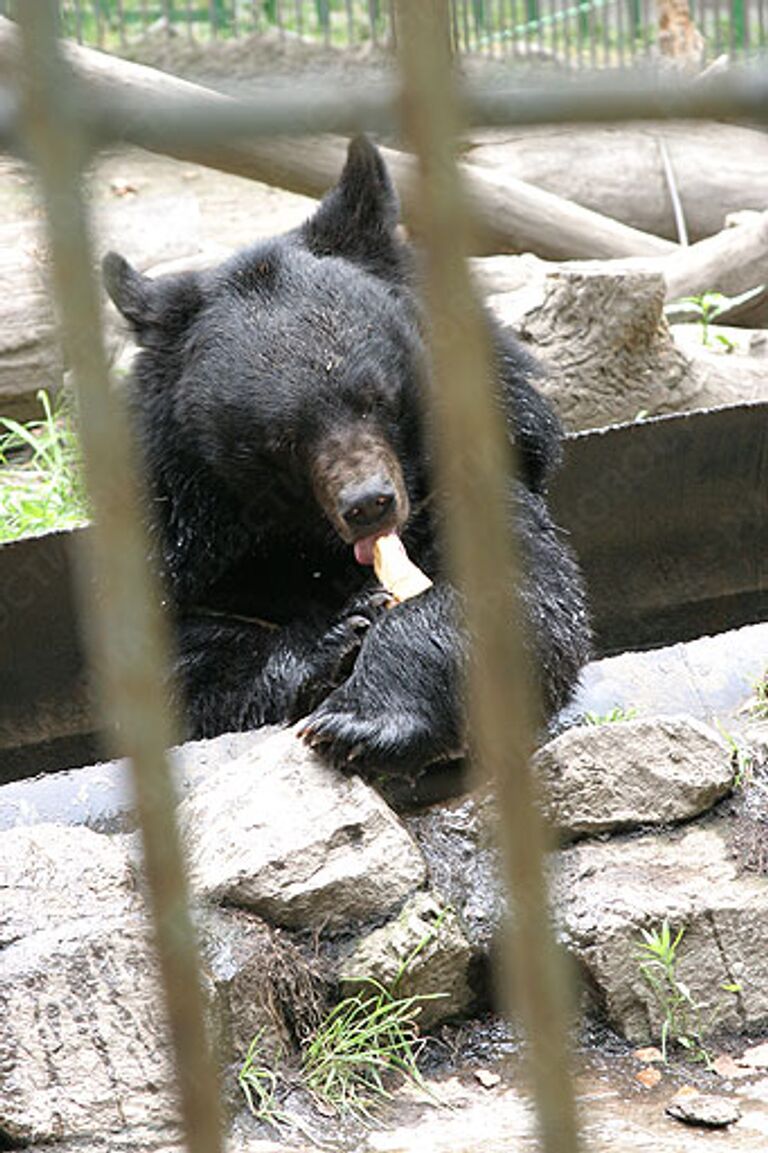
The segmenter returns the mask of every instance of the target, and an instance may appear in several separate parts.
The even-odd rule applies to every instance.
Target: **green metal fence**
[[[63,33],[83,43],[119,51],[147,36],[182,36],[198,40],[233,38],[270,33],[284,41],[299,40],[341,48],[364,44],[391,46],[396,39],[395,0],[61,0],[59,6]],[[495,57],[551,61],[564,67],[603,67],[630,64],[653,55],[658,39],[656,0],[453,0],[451,7],[454,46],[463,53],[480,53]],[[768,0],[690,0],[691,15],[704,40],[705,58],[711,60],[724,53],[741,58],[768,47]],[[0,0],[0,12],[11,13],[20,0]]]

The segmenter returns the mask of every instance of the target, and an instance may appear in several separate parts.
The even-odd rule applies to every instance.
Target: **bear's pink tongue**
[[[374,562],[374,543],[385,533],[377,533],[357,540],[354,544],[354,554],[358,564],[371,566]]]

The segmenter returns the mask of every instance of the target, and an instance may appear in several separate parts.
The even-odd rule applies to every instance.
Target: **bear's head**
[[[155,441],[158,454],[181,453],[198,473],[224,489],[272,530],[333,535],[352,548],[359,563],[371,563],[373,541],[383,532],[402,529],[422,480],[410,472],[423,462],[421,401],[425,377],[425,354],[417,306],[408,285],[408,251],[397,236],[398,203],[380,154],[364,137],[352,141],[342,176],[310,220],[291,234],[257,244],[213,271],[147,279],[114,252],[104,259],[104,277],[109,295],[133,328],[141,350],[135,366],[139,413],[155,483],[164,462],[151,459]],[[182,497],[170,480],[159,499],[172,502]]]

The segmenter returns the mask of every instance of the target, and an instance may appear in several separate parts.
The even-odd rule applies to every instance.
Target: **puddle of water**
[[[592,1153],[656,1153],[661,1149],[675,1153],[704,1153],[708,1150],[727,1150],[731,1153],[766,1153],[768,1130],[768,1079],[751,1080],[728,1093],[721,1081],[714,1081],[701,1091],[728,1095],[738,1101],[743,1117],[724,1131],[691,1128],[667,1116],[664,1109],[683,1083],[678,1073],[664,1070],[660,1084],[646,1090],[634,1077],[641,1066],[632,1057],[582,1053],[578,1061],[577,1096],[585,1149]],[[470,1069],[455,1077],[428,1082],[445,1105],[415,1104],[411,1089],[397,1094],[411,1100],[405,1109],[413,1115],[391,1129],[374,1131],[360,1144],[361,1153],[511,1153],[533,1153],[538,1148],[534,1117],[528,1096],[519,1088],[523,1081],[519,1059],[513,1058],[492,1066],[502,1079],[497,1087],[483,1090]]]

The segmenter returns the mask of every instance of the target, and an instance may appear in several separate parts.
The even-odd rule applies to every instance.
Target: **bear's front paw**
[[[374,770],[417,771],[433,761],[446,759],[452,755],[448,742],[437,737],[426,720],[411,709],[399,707],[393,703],[369,712],[359,705],[345,687],[330,694],[307,719],[300,732],[306,743],[338,769],[368,773]]]
[[[385,612],[390,601],[389,594],[378,589],[362,595],[349,606],[347,613],[330,628],[321,640],[319,654],[318,667],[327,692],[344,682],[351,673],[364,638],[372,624]]]

